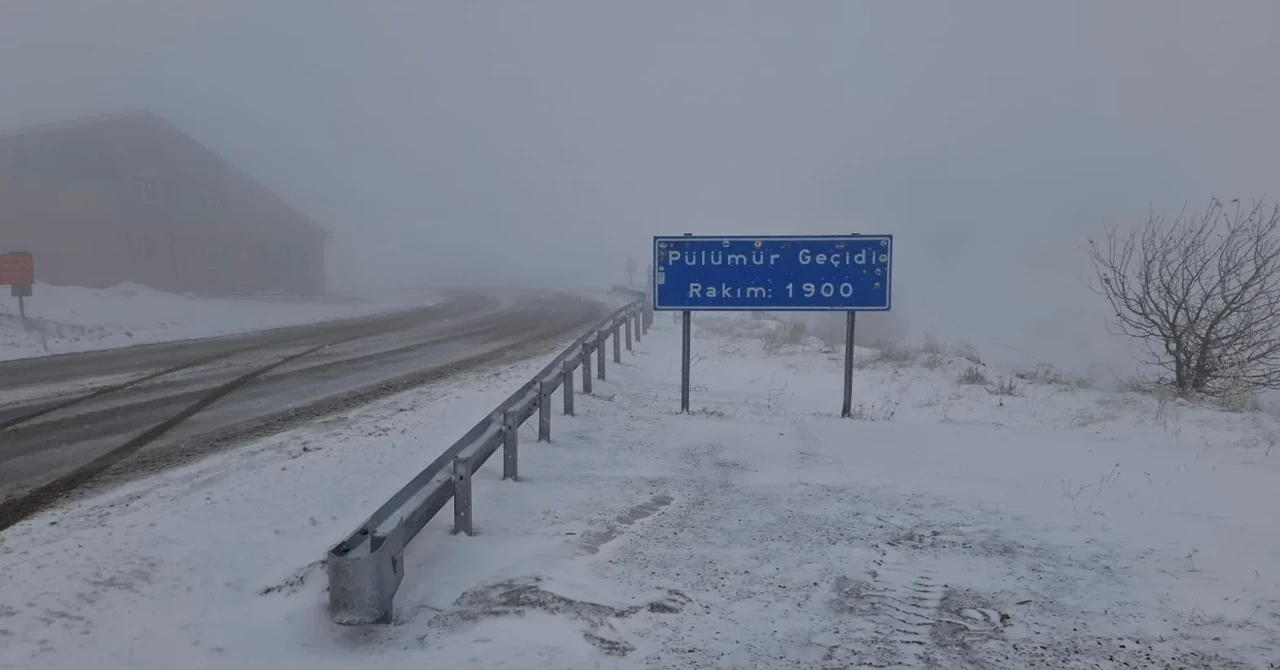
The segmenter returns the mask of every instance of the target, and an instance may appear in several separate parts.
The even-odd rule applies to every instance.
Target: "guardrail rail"
[[[574,373],[581,368],[582,391],[592,393],[592,356],[596,357],[596,374],[600,380],[606,379],[606,345],[612,337],[612,359],[620,364],[623,336],[627,350],[652,326],[653,313],[647,293],[616,285],[613,290],[633,299],[578,338],[528,382],[514,392],[373,513],[354,532],[330,549],[325,560],[329,584],[329,612],[332,620],[342,626],[392,622],[394,596],[404,577],[403,550],[451,499],[454,511],[454,533],[472,534],[472,476],[501,446],[503,450],[503,479],[518,481],[518,429],[537,413],[538,417],[538,442],[551,440],[552,394],[562,388],[563,414],[574,415]]]

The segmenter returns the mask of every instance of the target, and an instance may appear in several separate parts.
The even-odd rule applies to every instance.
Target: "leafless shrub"
[[[1102,410],[1087,408],[1077,408],[1069,413],[1067,417],[1067,422],[1069,426],[1080,428],[1086,427],[1107,421],[1113,418],[1108,414],[1101,411]]]
[[[779,386],[776,384],[777,380],[777,375],[775,372],[768,385],[764,397],[766,408],[772,412],[778,410],[784,397],[787,395],[788,384],[784,382]]]
[[[1092,486],[1081,482],[1075,482],[1069,479],[1063,479],[1061,485],[1062,495],[1072,501],[1073,509],[1078,510],[1077,503],[1082,494]]]
[[[1175,386],[1167,381],[1151,381],[1135,376],[1120,381],[1118,387],[1120,391],[1156,396],[1158,404],[1158,416],[1173,398],[1182,397],[1192,400],[1206,401],[1223,410],[1236,413],[1254,413],[1267,411],[1257,388],[1247,384],[1237,383],[1233,385],[1228,380],[1224,380],[1222,392],[1214,396],[1205,396],[1198,394],[1179,394]]]
[[[1092,386],[1091,380],[1083,376],[1061,370],[1050,364],[1041,363],[1031,369],[1015,372],[1014,376],[1024,381],[1073,388],[1088,388]]]
[[[906,337],[906,328],[902,320],[902,312],[866,312],[857,314],[855,334],[857,346],[871,346],[870,343],[887,340],[894,341],[903,341]],[[809,327],[810,333],[831,347],[842,347],[845,343],[847,323],[847,314],[839,312],[825,312],[811,314],[804,317]]]
[[[1263,420],[1262,415],[1254,415],[1251,428],[1246,435],[1235,442],[1237,445],[1248,448],[1260,448],[1265,447],[1264,457],[1269,457],[1276,446],[1280,441],[1280,430],[1274,422]]]
[[[1233,369],[1233,374],[1229,374],[1221,380],[1221,391],[1217,396],[1212,398],[1217,406],[1229,412],[1242,413],[1254,413],[1263,411],[1263,405],[1258,393],[1258,387],[1246,379],[1241,378],[1235,374]]]
[[[1243,390],[1238,392],[1229,392],[1215,398],[1217,406],[1229,412],[1240,413],[1251,413],[1263,411],[1263,406],[1258,394],[1250,390]]]
[[[926,369],[936,369],[942,367],[945,363],[945,358],[942,354],[934,353],[929,353],[925,358],[922,364]]]
[[[803,321],[795,320],[782,320],[777,323],[776,327],[766,330],[763,335],[764,349],[766,353],[775,353],[785,346],[802,344],[808,336],[807,326]]]
[[[1122,379],[1118,382],[1117,389],[1123,392],[1146,394],[1150,393],[1153,389],[1153,384],[1136,375]]]
[[[751,321],[738,318],[728,318],[721,315],[713,315],[709,318],[694,318],[694,324],[695,332],[701,331],[721,336],[730,339],[740,338],[747,334],[753,334],[767,324],[756,324]],[[676,312],[678,317],[680,312]]]
[[[942,396],[940,391],[936,390],[928,397],[918,401],[913,405],[917,408],[930,408],[939,406],[942,402]]]
[[[959,384],[966,385],[987,385],[988,379],[984,369],[978,365],[971,365],[962,372],[957,380]]]
[[[994,395],[1005,397],[1013,397],[1018,395],[1019,388],[1016,380],[1012,377],[999,377],[994,384],[988,386],[988,392]]]
[[[873,421],[891,421],[896,415],[900,402],[901,401],[887,400],[879,405],[858,403],[851,408],[851,418],[856,420]]]
[[[910,347],[900,342],[892,340],[879,340],[873,346],[879,353],[877,358],[879,362],[904,363],[913,360],[915,353]]]
[[[932,356],[936,356],[940,358],[946,355],[947,351],[946,347],[931,330],[925,333],[923,344],[921,349],[924,353]]]
[[[976,348],[971,344],[961,340],[954,348],[953,354],[958,357],[980,366],[985,365],[984,361]]]
[[[1203,214],[1180,213],[1171,220],[1152,213],[1146,222],[1125,235],[1110,227],[1101,243],[1091,240],[1086,250],[1094,266],[1097,282],[1094,289],[1107,301],[1114,314],[1113,326],[1144,346],[1143,362],[1163,370],[1163,380],[1181,396],[1202,395],[1216,397],[1236,392],[1242,387],[1280,389],[1280,207],[1267,208],[1260,202],[1246,209],[1233,199],[1234,209],[1229,209],[1215,197]]]
[[[811,333],[829,347],[835,348],[845,346],[847,322],[844,314],[819,314],[811,317],[810,329]]]
[[[1207,626],[1221,626],[1227,624],[1227,619],[1221,615],[1208,615],[1203,608],[1196,606],[1187,615],[1187,623],[1192,626],[1200,627]],[[1198,572],[1195,566],[1194,557],[1198,550],[1192,550],[1185,558],[1189,563],[1191,572]]]

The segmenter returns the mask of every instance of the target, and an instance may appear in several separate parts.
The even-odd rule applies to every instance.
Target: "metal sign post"
[[[681,392],[681,413],[690,413],[691,359],[691,311],[685,309],[682,313],[682,337]],[[685,238],[692,237],[692,233],[684,233]]]
[[[0,285],[7,284],[11,286],[11,296],[18,298],[20,319],[25,329],[30,329],[25,312],[25,298],[31,296],[35,277],[33,255],[28,252],[11,252],[0,255]]]
[[[694,236],[687,233],[681,237],[654,237],[653,310],[681,312],[682,330],[681,412],[689,412],[691,317],[692,311],[829,311],[847,312],[846,347],[842,416],[850,417],[852,408],[853,342],[857,311],[890,311],[893,240],[892,235],[759,236]]]
[[[848,311],[846,321],[845,354],[843,383],[842,418],[852,418],[852,390],[854,363],[856,320],[856,311]],[[856,238],[858,233],[850,234]]]
[[[681,399],[681,413],[688,413],[690,409],[691,350],[691,311],[685,310],[682,314],[682,354]]]
[[[846,327],[843,389],[842,418],[850,418],[852,414],[852,387],[854,364],[855,332],[857,311],[849,311],[847,314]]]

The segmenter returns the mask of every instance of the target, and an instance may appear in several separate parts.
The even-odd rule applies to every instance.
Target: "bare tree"
[[[1204,212],[1189,215],[1184,211],[1172,219],[1152,213],[1144,224],[1123,235],[1110,227],[1103,242],[1090,240],[1087,248],[1099,282],[1093,288],[1109,302],[1119,331],[1141,342],[1146,354],[1144,361],[1164,371],[1161,381],[1181,395],[1199,394],[1219,396],[1247,389],[1280,388],[1280,205],[1269,209],[1260,202],[1246,209],[1235,199],[1227,207],[1215,197]]]

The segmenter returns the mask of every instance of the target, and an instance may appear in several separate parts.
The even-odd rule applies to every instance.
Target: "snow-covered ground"
[[[855,383],[857,420],[839,420],[841,356],[815,342],[762,344],[767,321],[696,316],[693,415],[678,415],[679,330],[661,313],[654,331],[579,404],[577,418],[554,417],[552,444],[535,444],[532,425],[522,432],[521,483],[501,482],[497,458],[475,478],[476,537],[450,536],[448,507],[408,549],[395,626],[351,629],[329,624],[320,555],[540,365],[540,361],[483,371],[44,514],[0,535],[0,667],[9,668],[556,668],[1259,668],[1280,667],[1280,536],[1274,521],[1280,502],[1280,425],[1267,415],[1234,414],[1148,397],[1022,379],[1010,390],[995,371],[970,371],[969,360],[918,353],[895,363],[864,350]]]
[[[305,300],[287,297],[210,298],[171,294],[128,283],[102,290],[40,284],[34,287],[34,295],[26,300],[27,326],[20,321],[18,299],[0,293],[0,360],[4,360],[230,334],[365,315],[429,302],[431,298],[422,292],[397,292],[372,299],[330,300]]]

